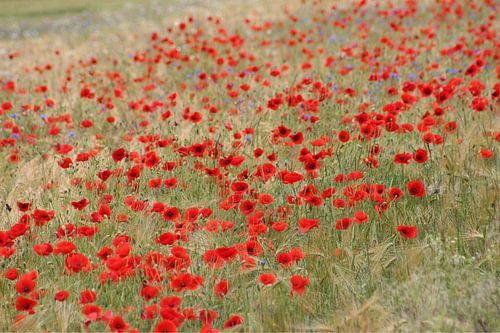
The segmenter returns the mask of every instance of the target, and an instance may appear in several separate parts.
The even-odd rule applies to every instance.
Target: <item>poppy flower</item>
[[[404,194],[404,193],[401,189],[394,187],[389,190],[389,196],[390,200],[395,201],[399,200]]]
[[[93,291],[89,290],[85,290],[81,292],[80,293],[80,302],[79,300],[78,304],[85,304],[94,302],[96,298],[96,293]]]
[[[62,302],[66,300],[69,296],[70,295],[69,291],[63,290],[58,292],[54,295],[54,299],[57,301]]]
[[[288,224],[284,222],[277,222],[272,225],[272,229],[277,232],[283,232],[288,226]]]
[[[243,323],[243,319],[241,316],[233,315],[228,318],[228,320],[224,323],[223,327],[226,329],[228,329],[242,324]]]
[[[204,255],[203,259],[205,264],[209,265],[213,270],[215,268],[220,269],[224,263],[224,260],[219,256],[215,250],[207,250]]]
[[[10,280],[14,280],[18,278],[19,273],[17,269],[18,268],[11,268],[5,272],[5,277]]]
[[[408,193],[413,196],[416,197],[421,197],[425,196],[425,188],[422,182],[418,180],[416,180],[408,182],[407,187]]]
[[[276,278],[274,274],[270,273],[266,273],[259,276],[259,282],[265,285],[268,285],[273,284],[276,282]]]
[[[304,137],[302,132],[298,132],[294,134],[292,134],[288,136],[290,140],[291,140],[293,144],[298,145],[302,144],[304,140]]]
[[[34,251],[40,256],[47,256],[51,254],[53,250],[53,248],[51,244],[49,243],[45,243],[43,244],[35,244],[33,247]]]
[[[163,217],[165,220],[174,222],[178,220],[181,216],[181,215],[177,207],[170,207],[166,209],[165,210],[163,213]]]
[[[493,152],[491,150],[487,149],[481,149],[480,152],[480,156],[485,159],[487,159],[493,156]]]
[[[84,271],[86,272],[90,270],[90,263],[88,259],[85,255],[77,253],[72,253],[67,256],[65,260],[65,264],[69,271],[77,273],[83,270]]]
[[[399,153],[401,154],[396,154],[394,158],[394,163],[401,164],[408,164],[411,159],[412,159],[413,155],[409,153]]]
[[[215,250],[218,256],[224,260],[228,262],[230,262],[238,253],[238,251],[236,247],[232,246],[233,247],[224,247],[218,248]]]
[[[56,248],[54,251],[54,253],[56,256],[60,254],[67,254],[72,253],[75,249],[76,251],[76,247],[72,241],[62,241],[56,244]]]
[[[164,245],[172,245],[176,242],[175,241],[179,239],[179,235],[168,232],[167,232],[158,236],[158,237],[155,241],[156,243]]]
[[[316,219],[312,219],[302,218],[298,220],[299,230],[302,233],[304,233],[308,231],[313,228],[319,228],[319,223],[320,221]]]
[[[173,321],[169,320],[161,320],[153,330],[154,333],[176,333],[177,331],[177,327]]]
[[[269,163],[265,163],[257,168],[257,171],[255,172],[255,176],[260,179],[261,179],[265,182],[267,182],[270,178],[274,176],[276,172],[276,167],[273,165]]]
[[[347,230],[351,224],[352,223],[351,219],[346,217],[346,218],[341,219],[336,221],[336,230]]]
[[[293,263],[293,258],[291,254],[287,252],[281,252],[283,253],[279,253],[276,257],[277,261],[284,267],[292,267]]]
[[[362,224],[368,221],[369,218],[367,214],[363,211],[356,211],[352,220],[358,224]]]
[[[338,138],[340,142],[344,143],[349,141],[350,137],[349,131],[343,130],[338,133]]]
[[[50,211],[40,210],[38,209],[33,212],[32,216],[35,222],[35,226],[45,226],[47,222],[51,221],[54,217],[54,211]]]
[[[292,290],[290,295],[293,295],[293,293],[302,294],[306,293],[305,292],[305,288],[309,283],[309,279],[298,275],[293,275],[290,279],[291,284],[292,286]]]
[[[256,206],[256,203],[252,201],[248,200],[244,201],[240,204],[240,213],[241,211],[244,215],[248,215],[253,212]]]
[[[30,277],[31,276],[25,274],[20,278],[15,287],[17,292],[21,294],[26,294],[31,292],[35,289],[36,285],[36,281]]]
[[[225,279],[221,281],[214,287],[214,295],[219,298],[222,299],[224,298],[228,291],[228,286],[229,288],[228,281]]]
[[[408,238],[414,238],[417,236],[418,230],[416,226],[408,226],[400,225],[402,226],[398,226],[397,230],[403,237]]]
[[[89,203],[86,198],[84,198],[79,201],[70,202],[75,209],[80,211],[84,209]]]
[[[127,330],[129,326],[123,319],[121,316],[115,316],[109,323],[109,327],[112,332],[119,332],[119,333],[123,332]]]
[[[337,198],[332,200],[332,205],[337,208],[344,208],[345,206],[345,201],[343,199]]]
[[[177,292],[180,292],[187,289],[194,290],[198,288],[202,283],[204,279],[203,277],[199,276],[192,275],[188,273],[179,273],[178,275],[171,278],[171,282],[170,286]]]
[[[116,150],[112,153],[112,159],[116,162],[118,162],[122,160],[126,157],[127,157],[127,154],[124,148],[120,148]]]
[[[272,195],[263,193],[264,194],[260,194],[258,199],[260,204],[265,205],[271,204],[274,200],[273,196]]]
[[[135,180],[140,177],[141,173],[141,169],[140,165],[137,165],[128,170],[127,175],[129,182],[131,182]]]
[[[246,242],[246,250],[248,254],[248,255],[255,256],[261,256],[263,253],[263,249],[261,245],[259,243],[256,238],[255,238]]]
[[[295,248],[291,250],[290,253],[291,256],[293,261],[298,261],[302,260],[305,256],[301,248]]]
[[[30,210],[32,204],[28,202],[17,202],[17,206],[20,212],[25,212]]]
[[[167,296],[160,300],[160,307],[165,308],[167,307],[170,308],[174,309],[178,309],[182,301],[182,298],[177,296]]]
[[[22,296],[19,296],[16,300],[16,309],[19,311],[25,311],[29,313],[29,314],[33,314],[35,313],[33,309],[36,305],[38,301],[30,299]]]
[[[417,163],[424,163],[427,161],[428,157],[428,155],[427,150],[423,149],[419,149],[414,153],[413,158]]]
[[[156,304],[151,304],[153,305],[146,306],[145,305],[144,310],[141,314],[141,319],[144,320],[149,319],[153,319],[157,317],[158,313],[158,305]],[[129,333],[132,331],[130,329]]]
[[[304,176],[296,172],[286,172],[281,178],[284,184],[291,184],[302,181],[304,178]]]

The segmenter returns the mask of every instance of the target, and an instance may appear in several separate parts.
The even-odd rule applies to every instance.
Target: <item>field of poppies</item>
[[[493,0],[322,1],[318,0],[216,1],[146,1],[99,10],[97,0],[93,8],[53,10],[66,24],[54,17],[30,19],[29,7],[16,17],[13,5],[0,31],[0,331],[216,332],[221,331],[500,331],[500,217],[499,210],[500,74],[499,3]]]

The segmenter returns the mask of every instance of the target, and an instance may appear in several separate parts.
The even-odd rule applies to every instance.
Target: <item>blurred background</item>
[[[220,11],[229,4],[243,3],[243,1],[201,0],[0,0],[0,39],[13,39],[35,37],[49,33],[54,33],[58,34],[75,32],[84,34],[102,30],[110,27],[114,29],[132,27],[137,28],[146,25],[154,25],[159,24],[168,17],[184,18],[185,13],[196,14],[209,9],[212,13]]]

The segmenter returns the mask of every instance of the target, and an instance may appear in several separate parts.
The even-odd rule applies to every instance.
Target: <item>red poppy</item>
[[[319,223],[320,221],[316,219],[314,219],[300,218],[298,222],[300,232],[303,233],[307,232],[308,231],[313,228],[319,228]]]
[[[44,257],[50,255],[52,252],[52,246],[50,243],[47,243],[43,244],[37,244],[33,245],[33,250],[35,250],[36,254],[37,254]]]
[[[10,280],[16,280],[19,274],[17,268],[11,268],[5,272],[5,277]]]
[[[219,283],[215,285],[214,290],[214,295],[219,298],[222,299],[224,298],[228,291],[228,286],[229,288],[228,282],[225,278],[223,281],[222,279]]]
[[[207,250],[204,255],[203,259],[205,264],[209,265],[213,270],[215,268],[220,269],[224,263],[224,260],[217,254],[216,250]]]
[[[62,241],[56,244],[56,248],[54,251],[54,253],[56,256],[60,254],[67,254],[72,253],[75,249],[76,251],[76,247],[72,241]]]
[[[270,273],[266,273],[259,276],[259,282],[265,285],[268,285],[273,284],[276,282],[276,278],[274,274]]]
[[[33,217],[35,222],[35,226],[45,226],[46,223],[50,221],[54,218],[54,211],[50,211],[40,210],[38,209],[33,212],[32,217]]]
[[[343,143],[348,142],[350,138],[350,135],[348,131],[344,130],[343,130],[339,132],[338,137],[339,141],[341,141]]]
[[[119,148],[112,153],[112,157],[115,162],[118,162],[122,160],[126,157],[127,157],[127,154],[124,148]]]
[[[411,159],[412,159],[413,155],[409,153],[399,153],[401,154],[396,154],[394,158],[394,163],[401,164],[408,164]]]
[[[69,291],[63,290],[58,292],[54,295],[54,299],[57,301],[62,302],[66,300],[69,296],[70,295]]]
[[[351,219],[346,217],[346,218],[341,219],[336,221],[336,230],[347,230],[351,224]]]
[[[492,151],[488,149],[481,149],[480,152],[480,156],[485,159],[487,159],[493,156],[494,155]]]
[[[108,180],[109,178],[113,173],[113,172],[109,170],[105,170],[101,172],[96,173],[98,174],[96,175],[104,182]]]
[[[232,246],[233,247],[223,247],[215,249],[217,255],[225,261],[230,262],[238,253],[238,251],[236,247]]]
[[[89,317],[91,314],[95,314],[96,316],[96,317],[101,314],[102,310],[99,306],[92,304],[88,304],[84,306],[83,307],[81,313]]]
[[[168,207],[163,213],[163,217],[165,220],[174,222],[178,220],[181,216],[181,215],[177,207]]]
[[[164,245],[172,245],[176,242],[175,241],[179,239],[179,235],[174,234],[169,232],[167,232],[158,236],[158,237],[155,241],[156,243]]]
[[[123,319],[121,316],[115,316],[109,323],[109,327],[112,332],[123,332],[127,330],[129,326]]]
[[[96,298],[96,293],[93,291],[89,290],[85,290],[81,292],[80,293],[80,302],[79,300],[78,304],[85,304],[94,302]]]
[[[228,329],[242,324],[243,323],[243,319],[241,316],[233,315],[228,318],[228,320],[224,323],[223,327],[226,329]]]
[[[28,202],[17,202],[17,206],[19,210],[19,211],[24,212],[28,211],[32,208],[31,207],[32,204]]]
[[[177,331],[177,327],[173,321],[169,320],[161,320],[153,330],[154,333],[176,333]]]
[[[292,130],[283,125],[279,125],[274,131],[278,136],[284,138],[289,136]]]
[[[427,150],[423,149],[419,149],[414,153],[413,158],[417,163],[424,163],[427,161],[428,157],[428,155]]]
[[[253,212],[256,206],[256,203],[252,201],[248,200],[244,201],[240,204],[240,210],[244,215],[248,215]]]
[[[260,179],[264,181],[267,181],[276,174],[276,167],[273,165],[269,163],[265,163],[257,168],[257,171],[255,172],[255,176]]]
[[[407,187],[408,193],[413,196],[416,197],[421,197],[425,196],[425,188],[422,182],[418,180],[416,180],[408,182]]]
[[[263,249],[261,245],[259,243],[256,238],[254,238],[246,242],[246,250],[248,254],[248,255],[255,256],[261,256],[263,253]]]
[[[171,282],[170,286],[177,292],[180,292],[187,289],[194,290],[198,288],[202,283],[204,279],[203,277],[199,276],[192,275],[188,273],[179,273],[178,275],[171,278]]]
[[[284,267],[292,267],[293,263],[293,258],[291,254],[287,252],[281,252],[283,253],[279,253],[276,257],[277,261]]]
[[[141,167],[140,165],[136,165],[134,166],[128,170],[127,175],[129,182],[131,182],[135,180],[140,177],[141,173]]]
[[[293,144],[298,145],[302,144],[304,140],[304,137],[302,132],[297,132],[297,133],[290,135],[289,136],[289,140],[290,138],[293,143]]]
[[[302,260],[305,256],[305,255],[302,250],[303,249],[297,248],[295,248],[291,250],[290,253],[291,256],[293,261],[298,261]]]
[[[277,232],[283,232],[288,226],[288,224],[284,222],[277,222],[272,225],[272,229]]]
[[[182,300],[180,297],[176,296],[168,296],[160,300],[160,307],[164,308],[169,307],[167,308],[178,309],[182,301]]]
[[[86,198],[84,198],[79,201],[75,202],[77,201],[71,202],[71,203],[74,208],[80,211],[84,209],[89,203]]]
[[[401,225],[403,226],[398,226],[397,230],[403,237],[408,238],[414,238],[417,236],[418,230],[416,226],[407,226]]]
[[[16,301],[16,309],[19,311],[26,311],[31,314],[33,314],[35,313],[33,309],[36,306],[37,302],[38,301],[30,299],[22,296],[19,296]]]
[[[394,187],[389,190],[389,197],[392,201],[396,201],[400,199],[404,194],[404,193],[401,189]]]
[[[156,304],[151,304],[153,305],[146,306],[145,305],[144,310],[141,314],[141,319],[144,320],[149,319],[153,319],[157,317],[158,313],[158,305]],[[129,333],[132,331],[130,329]]]
[[[367,214],[363,211],[359,211],[355,212],[353,220],[355,222],[358,224],[362,224],[368,221],[369,218]]]
[[[70,270],[68,271],[77,273],[83,270],[83,271],[88,272],[90,269],[90,263],[88,259],[85,255],[77,253],[72,253],[67,256],[65,260],[65,265]]]
[[[177,178],[174,177],[174,178],[165,179],[164,182],[164,186],[168,188],[176,188],[178,183],[178,182]]]
[[[304,178],[305,177],[296,172],[290,172],[286,171],[283,175],[280,171],[280,177],[282,180],[284,184],[291,184],[302,181]]]
[[[304,294],[305,290],[305,288],[309,283],[309,279],[298,275],[293,275],[290,279],[290,281],[292,285],[292,290],[290,295],[293,295],[293,293],[302,294]]]
[[[17,292],[21,294],[26,294],[31,292],[35,289],[36,285],[36,281],[29,276],[29,274],[24,274],[26,275],[21,276],[15,287]]]

